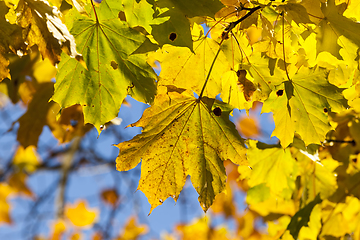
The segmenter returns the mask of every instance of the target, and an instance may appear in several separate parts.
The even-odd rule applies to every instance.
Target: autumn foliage
[[[124,208],[132,192],[125,196],[114,187],[107,187],[97,193],[101,204],[111,212],[108,221],[103,220],[100,208],[90,206],[87,198],[70,201],[66,193],[73,173],[88,166],[108,166],[116,176],[124,176],[134,168],[141,170],[139,180],[124,180],[130,187],[135,184],[151,205],[149,214],[169,197],[177,201],[187,181],[191,183],[198,195],[198,203],[207,216],[175,225],[172,233],[160,235],[165,239],[360,239],[360,120],[360,74],[359,70],[360,24],[360,2],[356,0],[249,1],[244,0],[103,0],[98,2],[91,0],[0,0],[0,73],[1,111],[18,117],[9,121],[5,134],[16,134],[8,161],[0,162],[0,225],[18,224],[13,218],[12,199],[23,197],[34,204],[28,210],[29,216],[37,213],[39,204],[46,198],[37,196],[27,182],[40,171],[54,172],[58,178],[52,190],[56,191],[51,220],[47,221],[47,235],[32,232],[36,239],[79,239],[83,237],[95,239],[132,239],[145,238],[151,229],[132,215],[114,234],[112,227],[118,210]],[[116,133],[119,110],[132,106],[125,100],[128,96],[149,106],[138,121],[130,124],[129,128],[141,127],[141,133],[130,139]],[[107,134],[107,127],[112,134],[109,138],[118,149],[118,156],[108,160],[97,154],[93,144]],[[263,140],[268,126],[261,126],[259,118],[251,112],[256,110],[273,115],[275,128],[270,136],[279,140],[274,144]],[[57,148],[50,146],[44,150],[40,142],[46,134],[56,141]],[[236,224],[213,226],[212,219],[220,215]],[[240,211],[238,193],[244,194],[246,209]],[[238,118],[232,116],[237,109],[249,114]]]

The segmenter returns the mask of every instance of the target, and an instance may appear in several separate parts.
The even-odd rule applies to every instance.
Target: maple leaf
[[[116,239],[119,240],[135,240],[139,238],[140,236],[145,234],[149,231],[147,225],[137,223],[137,219],[134,217],[130,217],[127,221],[127,222],[120,234]]]
[[[85,228],[89,227],[94,224],[98,214],[97,209],[88,209],[87,206],[86,201],[80,201],[76,204],[67,206],[65,211],[65,215],[71,222],[74,226]]]
[[[331,129],[328,118],[328,112],[338,112],[344,110],[347,105],[346,101],[341,94],[342,90],[331,84],[326,79],[326,71],[322,69],[315,69],[301,68],[299,72],[289,81],[287,81],[280,85],[271,93],[269,97],[264,103],[262,112],[268,112],[272,111],[274,113],[275,129],[272,136],[276,136],[281,140],[281,145],[285,148],[292,142],[295,130],[301,136],[306,145],[313,143],[319,144],[324,141],[326,133]]]
[[[186,176],[190,174],[192,183],[199,195],[199,201],[204,211],[211,206],[216,195],[224,190],[226,175],[223,161],[229,159],[237,164],[246,164],[244,143],[238,134],[234,126],[229,119],[229,114],[232,109],[228,105],[206,97],[199,99],[194,98],[191,92],[184,92],[180,94],[178,89],[167,93],[158,94],[153,105],[145,111],[142,118],[136,123],[130,126],[144,127],[142,134],[135,136],[132,140],[115,145],[121,150],[116,161],[118,171],[124,171],[134,168],[142,159],[141,176],[138,189],[145,193],[151,206],[150,212],[170,196],[176,201],[185,183]]]
[[[74,59],[63,54],[63,59],[59,65],[59,71],[56,77],[55,92],[52,98],[54,101],[59,103],[61,107],[68,107],[75,104],[80,104],[83,108],[85,123],[91,123],[99,130],[101,125],[111,120],[117,116],[120,107],[123,100],[128,93],[136,99],[148,103],[152,102],[156,89],[155,81],[157,77],[154,71],[146,62],[145,56],[137,54],[131,55],[145,40],[145,36],[135,30],[129,28],[127,24],[118,18],[118,2],[107,0],[101,3],[99,7],[94,7],[94,10],[87,6],[87,10],[89,17],[81,15],[75,10],[71,10],[67,17],[71,32],[75,37],[77,43],[77,47],[84,58],[87,69]]]
[[[29,146],[26,148],[22,147],[24,146],[19,146],[17,150],[13,159],[13,164],[19,168],[19,170],[24,170],[29,173],[31,173],[35,171],[37,166],[40,164],[41,159],[34,146]]]

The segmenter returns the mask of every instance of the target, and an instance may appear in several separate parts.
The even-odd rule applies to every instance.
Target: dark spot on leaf
[[[172,32],[171,34],[170,32],[169,39],[169,40],[173,42],[174,41],[176,40],[177,36],[178,35],[174,32]]]
[[[122,11],[121,10],[118,14],[119,19],[122,21],[126,21],[126,17],[124,12]]]
[[[173,147],[173,145],[170,145],[170,147]]]
[[[91,106],[94,107],[94,105]]]
[[[114,61],[111,61],[111,65],[114,70],[116,70],[118,68],[118,64]]]
[[[285,90],[279,90],[276,92],[277,96],[282,96],[283,95],[283,91]]]
[[[328,109],[326,107],[323,109],[324,113],[328,113]]]
[[[221,116],[222,112],[221,108],[217,107],[213,109],[213,114],[214,112],[215,116]]]
[[[352,161],[353,163],[357,163],[357,158],[353,158]]]

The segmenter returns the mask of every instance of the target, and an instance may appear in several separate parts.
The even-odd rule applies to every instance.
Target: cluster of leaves
[[[28,106],[26,113],[18,119],[19,126],[17,138],[21,146],[18,151],[36,151],[37,142],[44,126],[48,126],[55,137],[62,143],[84,135],[93,125],[101,133],[105,124],[115,118],[126,96],[151,105],[132,127],[142,127],[142,132],[131,140],[115,145],[121,150],[115,164],[119,171],[127,171],[141,163],[141,176],[138,187],[147,197],[152,210],[170,197],[177,200],[188,175],[199,196],[198,201],[205,212],[212,206],[217,195],[225,191],[227,178],[224,161],[228,160],[238,165],[238,181],[247,193],[246,201],[250,211],[240,219],[247,224],[259,215],[268,223],[270,236],[286,239],[308,239],[351,236],[355,239],[360,238],[359,170],[358,166],[359,146],[359,46],[360,14],[357,1],[338,0],[284,1],[209,0],[187,1],[163,0],[104,0],[100,3],[74,0],[70,1],[0,0],[0,69],[1,91],[15,103],[20,100]],[[279,144],[270,146],[254,140],[241,138],[229,117],[234,109],[250,110],[257,101],[263,103],[262,112],[273,112],[275,129],[272,135],[279,139]],[[36,169],[36,161],[22,162],[15,157],[14,162],[28,171]],[[245,239],[262,234],[248,230],[239,234]],[[152,68],[161,65],[161,71],[158,76]],[[7,208],[2,210],[7,217]],[[55,85],[51,80],[55,76]]]

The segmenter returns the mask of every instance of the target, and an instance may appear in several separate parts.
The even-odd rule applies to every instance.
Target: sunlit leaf
[[[40,162],[40,157],[36,150],[37,149],[33,146],[29,146],[26,148],[22,147],[24,146],[19,146],[17,150],[13,159],[13,164],[17,166],[20,170],[24,170],[30,173],[34,172],[35,171],[37,166]]]
[[[275,148],[259,149],[256,147],[255,143],[251,143],[247,154],[249,163],[253,170],[249,182],[249,186],[255,186],[259,184],[264,183],[268,186],[273,193],[277,195],[282,193],[285,189],[293,189],[296,175],[296,162],[292,157],[288,149]]]
[[[314,70],[303,68],[289,81],[287,81],[277,87],[271,94],[268,100],[264,102],[263,112],[274,111],[275,131],[272,135],[276,134],[282,143],[282,146],[285,147],[290,143],[294,135],[293,128],[302,138],[306,145],[313,143],[320,143],[324,141],[326,133],[331,129],[328,118],[328,112],[338,112],[345,109],[347,104],[341,93],[342,90],[328,83],[326,79],[326,72],[322,70]]]
[[[60,104],[61,107],[68,107],[75,104],[80,104],[83,109],[85,123],[91,123],[99,130],[100,126],[111,120],[117,116],[119,109],[124,98],[129,94],[138,100],[148,103],[152,102],[155,92],[156,94],[155,83],[156,75],[152,69],[146,62],[145,56],[141,55],[130,55],[145,41],[145,37],[134,29],[129,28],[127,24],[118,18],[118,2],[108,0],[101,2],[100,6],[93,9],[90,6],[86,7],[89,17],[81,15],[76,11],[71,11],[67,17],[68,23],[71,27],[70,31],[75,37],[77,44],[77,48],[84,58],[87,69],[74,59],[63,55],[63,59],[59,65],[59,72],[56,77],[55,92],[52,99]],[[97,15],[93,12],[96,11]]]
[[[98,215],[98,213],[97,209],[89,209],[87,206],[86,201],[80,201],[75,204],[66,206],[65,215],[71,222],[74,226],[83,228],[87,228],[92,226],[95,222]]]
[[[158,94],[154,105],[145,110],[143,117],[132,126],[143,127],[143,133],[129,141],[118,144],[120,151],[117,161],[117,170],[122,171],[132,169],[142,160],[142,170],[138,189],[145,193],[151,206],[151,210],[171,196],[176,200],[185,183],[186,176],[190,174],[192,183],[199,195],[199,202],[205,211],[211,206],[216,195],[224,190],[226,176],[223,161],[229,159],[235,163],[240,164],[246,164],[244,143],[237,133],[234,126],[229,120],[229,114],[231,110],[228,105],[209,98],[195,99],[191,93],[186,94],[173,91],[166,94]]]
[[[12,219],[10,215],[10,205],[7,200],[9,194],[13,193],[13,191],[11,187],[8,184],[4,183],[0,183],[0,225],[5,224],[10,224],[12,223]]]
[[[148,226],[144,224],[138,224],[136,218],[134,217],[130,217],[127,221],[127,222],[120,234],[116,239],[121,240],[135,240],[137,239],[148,232]]]
[[[189,89],[200,95],[204,83],[218,49],[218,44],[212,39],[203,37],[194,43],[194,53],[186,48],[180,48],[172,46],[163,47],[161,53],[159,50],[154,57],[161,63],[160,82],[161,85],[174,85],[179,88]],[[221,85],[219,79],[221,79],[222,75],[230,69],[230,65],[228,64],[224,55],[220,53],[211,72],[210,78],[204,93],[206,96],[214,98],[221,91]]]
[[[70,56],[79,60],[81,59],[81,55],[78,54],[76,50],[75,38],[70,34],[66,26],[61,22],[61,13],[56,8],[49,6],[47,2],[43,1],[23,0],[18,0],[13,2],[9,1],[5,1],[10,10],[6,16],[7,20],[13,24],[15,23],[27,30],[23,37],[29,47],[37,45],[43,57],[49,59],[53,65],[57,64],[60,60],[62,49]]]

